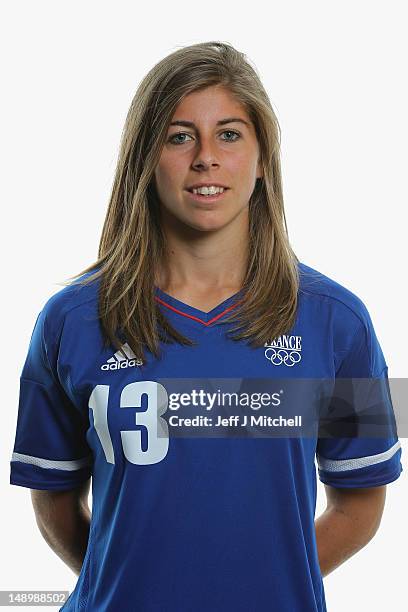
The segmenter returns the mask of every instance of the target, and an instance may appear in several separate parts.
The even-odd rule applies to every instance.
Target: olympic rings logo
[[[293,350],[286,350],[281,348],[277,349],[272,347],[268,347],[265,351],[265,357],[270,360],[273,365],[278,366],[284,364],[289,367],[293,367],[293,366],[301,361],[301,355],[299,351]]]

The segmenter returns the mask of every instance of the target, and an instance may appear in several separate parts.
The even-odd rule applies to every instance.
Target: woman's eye
[[[227,130],[221,133],[225,134],[227,133],[232,134],[233,134],[238,137],[231,141],[233,142],[239,138],[240,136],[240,134],[239,133],[232,130]]]
[[[180,137],[186,136],[189,137],[190,135],[186,133],[179,132],[169,137],[168,141],[172,143],[173,144],[182,144],[187,141],[183,140],[174,140]],[[228,142],[234,142],[241,137],[239,133],[234,131],[235,130],[226,130],[221,133],[224,134],[232,134],[236,136],[236,138],[232,139],[229,138],[225,140]]]
[[[181,133],[172,134],[174,135],[170,136],[169,141],[170,142],[174,144],[184,144],[182,143],[186,141],[175,141],[174,139],[181,136],[189,136],[188,134],[179,132]]]

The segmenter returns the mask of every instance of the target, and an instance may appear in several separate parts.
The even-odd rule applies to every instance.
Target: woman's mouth
[[[209,203],[216,202],[224,197],[229,190],[229,188],[224,188],[224,192],[220,193],[205,195],[198,193],[194,193],[190,190],[186,190],[186,191],[190,197],[192,199],[199,202],[207,202]]]

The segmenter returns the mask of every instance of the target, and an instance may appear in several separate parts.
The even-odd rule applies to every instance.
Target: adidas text
[[[131,360],[126,360],[110,363],[103,364],[101,367],[101,370],[115,370],[138,366],[142,365],[142,361],[134,359],[129,359]]]

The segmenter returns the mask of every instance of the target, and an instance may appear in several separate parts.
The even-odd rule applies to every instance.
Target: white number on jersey
[[[141,465],[153,464],[162,460],[168,452],[169,440],[168,423],[161,417],[167,411],[168,397],[166,389],[159,383],[152,381],[131,382],[123,388],[120,398],[120,408],[141,407],[141,397],[144,392],[148,397],[147,410],[140,412],[135,412],[135,420],[136,430],[120,430],[123,451],[125,456],[131,463]],[[93,410],[94,425],[108,463],[115,463],[113,446],[108,426],[108,419],[109,385],[97,385],[93,390],[89,399],[89,408]],[[142,449],[142,431],[147,433],[147,450]]]

